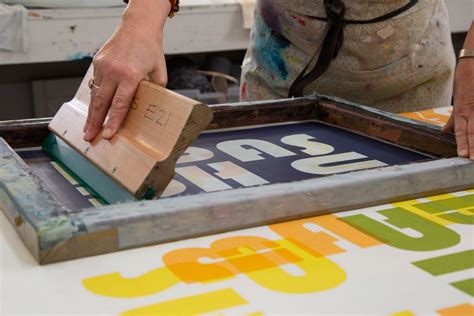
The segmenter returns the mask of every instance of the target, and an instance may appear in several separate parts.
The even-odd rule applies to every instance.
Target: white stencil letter
[[[212,159],[214,156],[213,152],[209,150],[197,147],[189,147],[182,156],[181,156],[177,162],[177,164],[180,164],[194,162],[202,161]]]
[[[297,134],[293,135],[287,136],[281,139],[282,143],[293,146],[298,147],[305,148],[301,151],[312,156],[326,155],[331,153],[334,151],[334,147],[326,144],[314,141],[309,141],[315,139],[315,138],[306,134]]]
[[[251,186],[266,184],[268,183],[268,181],[241,167],[231,162],[223,162],[210,164],[208,165],[219,172],[215,174],[223,179],[227,180],[230,179],[235,181],[246,187]]]
[[[186,190],[186,186],[182,183],[178,181],[173,179],[169,184],[165,190],[162,194],[161,197],[168,197],[177,195],[185,191]]]
[[[210,174],[198,167],[194,166],[186,167],[176,168],[176,173],[177,173],[205,191],[208,192],[219,191],[223,190],[232,189],[229,185]]]
[[[386,164],[377,160],[370,160],[359,162],[348,163],[344,164],[344,163],[326,167],[323,165],[365,158],[368,157],[355,152],[347,152],[349,153],[344,153],[298,160],[293,162],[291,165],[295,169],[306,173],[318,175],[328,175],[338,173],[386,166]]]
[[[296,154],[281,147],[266,141],[254,139],[244,139],[238,140],[226,141],[218,144],[217,148],[223,152],[243,162],[247,162],[260,160],[264,160],[266,158],[261,157],[262,152],[266,153],[272,156],[277,158],[282,157],[294,156]],[[242,147],[244,146],[249,146],[257,149],[247,149]]]

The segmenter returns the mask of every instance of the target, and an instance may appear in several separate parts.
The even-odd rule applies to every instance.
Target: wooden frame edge
[[[43,222],[37,217],[28,218],[32,213],[27,202],[15,207],[0,195],[0,202],[4,202],[2,208],[27,247],[40,264],[44,264],[198,236],[336,212],[433,194],[449,192],[474,187],[474,164],[467,160],[458,158],[440,159],[426,162],[361,171],[302,181],[231,190],[186,197],[167,198],[154,201],[100,207],[101,216],[95,216],[96,208],[74,212],[64,209],[55,199],[53,194],[44,189],[42,182],[29,172],[29,168],[16,154],[5,141],[0,139],[0,154],[7,148],[10,164],[15,166],[12,170],[34,184],[29,193],[40,196],[46,191],[50,214],[56,214],[52,221],[65,219],[70,229],[64,236],[44,229],[49,227],[56,228],[54,223]],[[426,124],[334,98],[314,96],[297,99],[243,103],[213,106],[214,118],[208,129],[212,129],[317,119],[345,128],[344,115],[354,115],[355,119],[366,118],[365,123],[374,122],[375,126],[357,126],[356,131],[368,133],[396,144],[405,139],[399,134],[391,132],[389,127],[398,124],[402,132],[426,136],[437,144],[434,148],[428,148],[428,152],[449,156],[453,154],[454,137]],[[39,145],[48,132],[47,126],[50,119],[36,119],[23,121],[0,122],[0,137],[5,135],[18,147],[31,147]],[[0,169],[0,184],[5,178],[4,172]],[[298,205],[298,209],[283,207],[286,205]],[[387,192],[380,191],[388,186]],[[403,145],[410,146],[410,140]],[[17,213],[25,213],[18,218]]]
[[[394,202],[431,195],[473,188],[474,166],[468,159],[452,158],[335,175],[330,177],[232,190],[184,197],[168,198],[140,203],[101,207],[100,215],[94,216],[94,210],[85,210],[79,215],[90,233],[106,229],[116,229],[118,233],[118,250],[126,249],[223,232],[331,213]]]

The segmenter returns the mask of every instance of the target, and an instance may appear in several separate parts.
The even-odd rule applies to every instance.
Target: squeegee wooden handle
[[[177,160],[212,120],[212,112],[206,105],[176,93],[147,81],[141,81],[124,124],[118,132],[110,141],[102,138],[103,128],[92,142],[83,141],[84,134],[83,129],[87,116],[88,107],[90,102],[90,90],[87,84],[93,72],[90,68],[74,99],[64,104],[49,125],[50,130],[103,171],[139,199],[151,186],[159,196],[174,176],[174,169]]]

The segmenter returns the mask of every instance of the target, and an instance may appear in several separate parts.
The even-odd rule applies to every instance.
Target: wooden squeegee
[[[90,91],[88,84],[93,72],[91,67],[85,77],[74,99],[64,104],[50,123],[49,128],[55,135],[51,135],[42,148],[58,162],[69,170],[85,184],[109,203],[130,200],[119,195],[127,193],[138,199],[148,198],[161,195],[173,177],[176,161],[212,120],[212,111],[204,104],[178,94],[147,81],[141,81],[125,122],[119,131],[110,141],[102,138],[103,128],[92,142],[83,141],[84,134],[83,129],[85,124],[90,100]],[[110,196],[112,191],[120,196],[113,198],[104,198],[104,196]],[[117,185],[122,188],[113,187]]]

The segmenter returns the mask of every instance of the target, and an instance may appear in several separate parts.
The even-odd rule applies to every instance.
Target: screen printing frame
[[[214,118],[208,129],[221,129],[289,122],[315,120],[436,157],[427,161],[333,175],[320,178],[187,196],[172,197],[149,201],[140,201],[79,210],[71,210],[62,205],[13,149],[40,146],[49,132],[47,128],[50,118],[0,122],[0,163],[0,207],[38,263],[44,264],[216,233],[387,203],[436,194],[474,188],[474,165],[467,159],[456,158],[456,144],[454,135],[444,133],[437,127],[389,113],[337,99],[319,96],[294,99],[230,104],[213,106]]]

